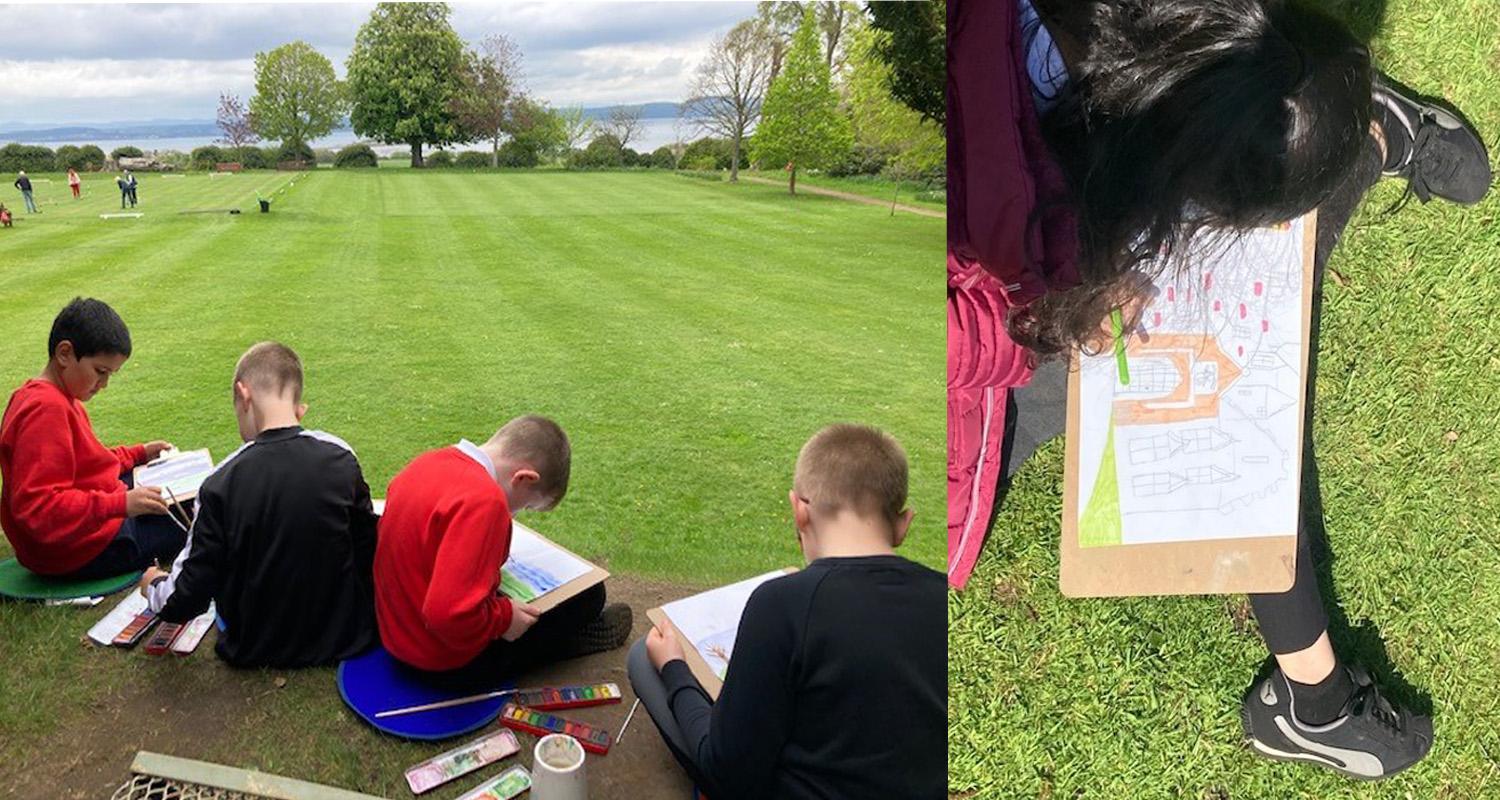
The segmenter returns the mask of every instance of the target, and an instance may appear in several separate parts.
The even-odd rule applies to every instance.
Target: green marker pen
[[[1114,349],[1117,365],[1117,375],[1121,385],[1129,385],[1130,381],[1126,353],[1121,310],[1117,307],[1111,311],[1111,318],[1114,341]]]

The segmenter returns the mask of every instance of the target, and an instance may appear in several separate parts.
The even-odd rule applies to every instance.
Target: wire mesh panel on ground
[[[382,800],[373,796],[264,773],[143,751],[138,753],[131,767],[132,776],[111,795],[111,800]]]

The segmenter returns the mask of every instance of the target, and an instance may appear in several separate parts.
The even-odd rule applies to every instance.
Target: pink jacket
[[[1024,64],[1017,5],[1013,0],[952,0],[948,6],[947,130],[948,134],[948,574],[951,587],[962,588],[972,571],[990,523],[999,476],[1008,389],[1024,385],[1031,377],[1029,353],[1009,339],[1004,322],[1009,309],[1027,304],[1050,290],[1076,285],[1076,226],[1061,172],[1044,145]]]

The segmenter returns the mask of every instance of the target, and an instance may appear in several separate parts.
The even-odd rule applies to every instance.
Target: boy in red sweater
[[[166,516],[167,507],[156,487],[130,487],[130,472],[172,446],[164,441],[106,449],[96,437],[83,404],[105,388],[132,353],[128,329],[115,311],[99,300],[75,298],[55,318],[49,338],[49,359],[42,373],[13,392],[0,424],[0,523],[21,565],[41,575],[96,578],[140,570],[158,560],[171,560],[182,547],[187,534]]]
[[[466,441],[418,456],[391,481],[378,533],[374,567],[377,620],[382,643],[395,658],[445,687],[482,690],[545,662],[609,650],[623,645],[633,620],[629,607],[618,603],[606,608],[602,583],[541,615],[536,607],[500,595],[500,570],[510,551],[512,511],[554,509],[566,493],[570,470],[570,445],[560,426],[540,415],[512,419],[482,446]]]

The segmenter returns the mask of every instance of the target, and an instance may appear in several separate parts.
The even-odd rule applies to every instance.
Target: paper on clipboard
[[[712,699],[717,699],[732,656],[740,620],[751,594],[762,584],[795,572],[789,568],[767,573],[662,605],[647,611],[648,619],[657,625],[670,625],[675,628],[684,647],[684,657],[691,671]]]
[[[133,478],[135,486],[155,486],[161,488],[163,499],[170,502],[171,498],[182,501],[196,497],[199,487],[212,473],[215,468],[209,449],[182,452],[135,468]]]
[[[1156,298],[1143,310],[1139,330],[1127,347],[1128,372],[1122,376],[1112,355],[1076,356],[1069,384],[1060,587],[1069,597],[1286,591],[1294,577],[1316,220],[1313,213],[1282,225],[1247,232],[1231,243],[1204,250],[1189,269],[1167,272],[1156,279]]]

